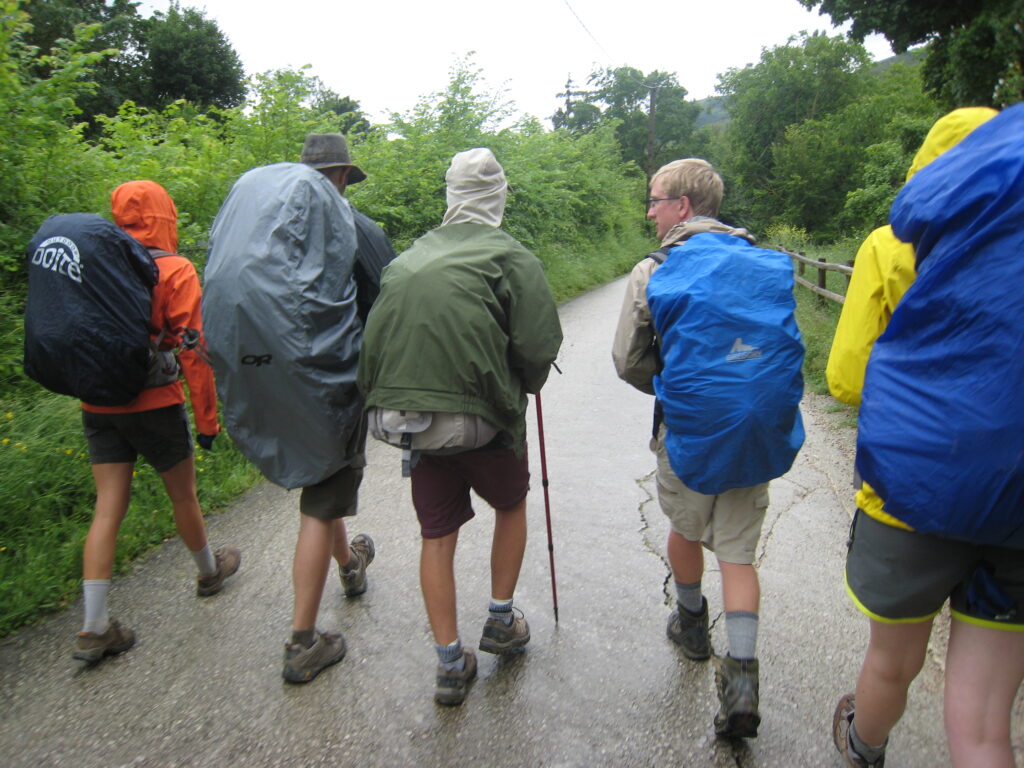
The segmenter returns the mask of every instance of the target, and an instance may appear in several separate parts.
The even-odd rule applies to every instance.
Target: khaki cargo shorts
[[[756,550],[769,500],[768,482],[747,488],[733,489],[717,495],[701,494],[685,486],[671,468],[665,448],[665,426],[661,425],[656,447],[658,499],[662,510],[669,519],[673,531],[692,541],[700,541],[722,561],[735,564],[751,564],[755,561]]]

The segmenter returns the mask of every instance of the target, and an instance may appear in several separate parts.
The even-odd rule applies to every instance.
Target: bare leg
[[[674,580],[683,584],[693,584],[702,580],[704,569],[703,545],[698,541],[694,542],[687,539],[681,534],[670,529],[667,542],[667,554]]]
[[[339,518],[332,521],[333,538],[332,553],[339,566],[342,567],[349,564],[351,557],[351,549],[348,539],[347,530],[344,518]]]
[[[497,600],[512,600],[518,580],[524,556],[527,537],[526,499],[509,510],[496,510],[495,526],[492,540],[491,561],[491,597]]]
[[[454,574],[454,556],[458,538],[458,530],[441,538],[423,538],[422,543],[420,569],[420,581],[426,609],[436,643],[443,646],[449,645],[458,639],[456,602],[456,590]]]
[[[85,542],[83,554],[83,578],[87,580],[111,579],[118,531],[127,511],[130,499],[133,463],[105,463],[91,465],[97,493],[93,519]]]
[[[300,524],[293,564],[294,604],[292,626],[293,631],[310,630],[314,628],[330,563],[333,545],[334,521],[315,518],[304,514],[300,514]]]
[[[204,548],[207,542],[206,531],[203,516],[197,496],[193,457],[188,457],[160,475],[173,506],[175,522],[180,536],[190,551],[196,552]]]
[[[757,572],[753,565],[731,563],[719,561],[719,565],[721,570],[724,606],[727,612],[742,611],[758,614],[759,604],[760,593]]]
[[[856,686],[856,706],[855,725],[858,736],[868,745],[879,746],[885,742],[891,730],[900,719],[905,709],[908,688],[923,666],[932,624],[930,619],[921,623],[888,624],[871,620],[869,645]]]
[[[1015,765],[1011,741],[1011,711],[1015,696],[1024,676],[1024,632],[1007,631],[978,626],[954,619],[952,623],[947,654],[945,685],[945,722],[952,764],[973,768],[1011,768]]]

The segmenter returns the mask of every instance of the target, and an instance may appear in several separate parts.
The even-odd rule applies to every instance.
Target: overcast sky
[[[436,0],[432,3],[401,0],[180,0],[181,6],[199,8],[219,26],[241,58],[247,74],[311,64],[310,72],[339,94],[356,99],[374,122],[385,122],[391,112],[407,112],[423,97],[445,88],[453,64],[470,53],[490,92],[505,90],[519,111],[547,119],[563,102],[559,97],[569,76],[579,89],[595,68],[629,65],[647,73],[654,70],[675,72],[692,99],[713,95],[718,75],[732,67],[740,68],[758,61],[762,48],[779,45],[801,30],[838,33],[828,18],[806,10],[795,0],[641,0],[635,3],[610,0]],[[874,37],[865,42],[875,60],[892,55],[884,38]],[[144,0],[138,9],[143,16],[168,8],[169,0]]]

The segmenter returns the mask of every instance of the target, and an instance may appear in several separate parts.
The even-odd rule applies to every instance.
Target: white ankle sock
[[[109,617],[107,607],[107,598],[111,583],[109,579],[100,580],[83,580],[83,588],[85,617],[82,631],[100,634],[106,631],[109,625]]]
[[[207,578],[216,575],[218,569],[215,557],[208,541],[204,547],[200,550],[190,552],[198,568],[200,577]]]

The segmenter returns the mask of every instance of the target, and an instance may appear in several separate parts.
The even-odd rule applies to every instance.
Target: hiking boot
[[[759,697],[758,663],[756,659],[738,660],[727,655],[716,659],[716,683],[721,706],[714,719],[715,735],[733,738],[756,738],[760,719],[758,711]]]
[[[236,548],[223,546],[217,548],[214,554],[217,570],[214,575],[207,577],[198,576],[196,594],[201,597],[211,596],[218,593],[222,588],[225,581],[238,570],[241,559],[241,552]]]
[[[477,671],[477,663],[475,655],[471,650],[466,649],[462,651],[466,663],[462,670],[455,669],[449,670],[439,664],[437,668],[437,678],[434,699],[436,703],[444,705],[459,705],[464,701],[471,681],[475,678]]]
[[[364,593],[367,588],[366,568],[373,561],[375,554],[375,548],[372,538],[365,534],[359,534],[350,543],[351,557],[358,563],[358,567],[350,571],[341,570],[341,581],[346,597],[353,597]]]
[[[519,609],[513,609],[514,615],[512,623],[506,626],[500,619],[489,617],[485,623],[482,636],[479,645],[479,650],[495,654],[503,654],[512,652],[525,646],[530,640],[529,626],[522,613]]]
[[[342,635],[316,631],[315,643],[307,649],[298,644],[286,643],[282,676],[286,681],[299,684],[308,682],[315,678],[321,671],[343,659],[347,650],[345,641]]]
[[[854,694],[846,694],[840,698],[834,713],[832,731],[834,744],[842,757],[847,768],[884,768],[885,759],[884,754],[874,763],[870,763],[859,755],[850,745],[850,732],[855,712],[855,701]]]
[[[74,658],[92,664],[99,662],[104,656],[118,654],[131,648],[135,641],[135,634],[131,629],[124,627],[115,619],[111,618],[107,629],[104,633],[81,632],[76,635],[75,646],[73,653]]]
[[[691,660],[705,660],[710,657],[711,651],[709,632],[709,617],[708,604],[706,598],[702,598],[702,610],[700,615],[693,615],[678,603],[674,612],[670,615],[667,627],[667,637],[681,647],[684,655]]]

